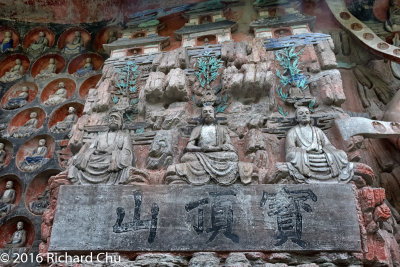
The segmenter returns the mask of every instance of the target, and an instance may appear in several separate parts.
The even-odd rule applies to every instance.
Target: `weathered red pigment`
[[[78,31],[81,33],[81,37],[84,43],[84,47],[85,46],[90,42],[91,37],[90,33],[86,30],[82,28],[78,27],[72,27],[62,33],[59,39],[58,38],[57,46],[60,50],[64,48],[66,44],[67,43],[71,43],[75,36],[75,32]]]
[[[40,72],[42,70],[46,68],[49,64],[50,59],[53,58],[55,59],[57,68],[56,69],[56,73],[60,73],[64,68],[66,64],[66,62],[65,58],[60,55],[56,54],[49,54],[40,58],[34,63],[32,67],[31,72],[32,77],[36,77]]]
[[[93,45],[95,50],[96,50],[99,52],[104,52],[103,45],[103,44],[107,44],[107,42],[109,38],[110,32],[115,32],[115,37],[118,38],[122,37],[122,31],[121,27],[108,27],[104,28],[98,32],[94,40],[94,44]]]
[[[1,100],[1,105],[7,104],[10,99],[15,97],[20,93],[23,91],[21,90],[23,86],[27,86],[29,88],[28,95],[29,93],[28,99],[28,103],[34,100],[38,92],[38,87],[35,83],[31,82],[21,82],[12,86],[5,94]]]
[[[82,54],[76,57],[69,63],[68,68],[68,72],[71,74],[75,73],[78,69],[82,68],[86,63],[86,59],[89,57],[91,58],[94,69],[95,70],[96,70],[100,69],[103,64],[103,59],[100,55],[93,53],[85,53],[87,54]]]
[[[40,97],[41,102],[42,102],[46,101],[49,97],[49,96],[54,94],[57,90],[58,89],[58,85],[60,82],[64,82],[66,90],[67,90],[67,98],[69,98],[74,94],[76,87],[76,85],[74,81],[70,79],[66,78],[60,78],[50,82],[43,90]]]
[[[8,174],[1,177],[0,178],[0,196],[5,190],[5,189],[7,181],[12,181],[14,186],[13,188],[14,188],[16,192],[16,196],[14,204],[15,204],[15,208],[18,205],[21,199],[22,195],[22,189],[21,182],[20,178],[13,174]],[[2,240],[0,236],[0,248],[1,246],[1,240]],[[1,233],[0,231],[0,235],[1,237]]]
[[[29,48],[32,43],[39,37],[39,33],[42,32],[44,32],[46,37],[48,40],[48,47],[52,47],[54,45],[55,41],[55,36],[53,32],[49,29],[44,27],[39,27],[31,30],[27,33],[23,41],[22,45],[24,49],[25,49]]]
[[[77,113],[76,113],[78,116],[79,118],[82,114],[82,113],[84,106],[83,104],[75,102],[76,103],[69,103],[64,105],[60,107],[56,110],[50,115],[49,124],[48,122],[49,128],[50,128],[58,122],[61,121],[63,121],[66,116],[68,115],[68,111],[69,107],[74,107]]]
[[[0,77],[1,77],[7,72],[16,65],[16,59],[20,59],[24,68],[24,73],[26,73],[28,71],[30,64],[29,58],[26,55],[22,54],[15,54],[5,58],[0,64]]]
[[[33,243],[35,236],[35,232],[34,227],[30,220],[28,218],[21,216],[17,216],[7,221],[2,225],[0,227],[0,248],[3,248],[5,243],[9,242],[11,239],[14,232],[17,231],[17,223],[21,220],[24,224],[24,228],[27,232],[27,236],[26,247],[31,247]]]
[[[92,76],[85,80],[82,84],[79,89],[79,96],[83,99],[85,99],[88,93],[91,88],[95,88],[102,75],[101,74],[97,74],[99,75]]]
[[[22,126],[30,119],[30,115],[33,111],[37,113],[38,124],[38,128],[40,128],[43,124],[46,118],[46,114],[44,110],[40,108],[36,107],[32,108],[26,109],[20,112],[16,115],[14,116],[10,122],[7,130],[9,134],[11,134],[18,128]]]
[[[17,47],[19,43],[19,36],[18,32],[14,29],[10,27],[6,26],[1,26],[0,29],[0,42],[2,42],[4,38],[5,34],[7,31],[11,32],[11,36],[13,40],[13,48]]]
[[[48,152],[46,156],[46,158],[51,158],[54,152],[55,148],[55,142],[53,138],[49,135],[37,135],[23,144],[19,149],[16,155],[16,164],[18,168],[19,168],[22,161],[24,161],[26,156],[30,156],[33,150],[38,147],[39,140],[41,139],[45,139],[46,141],[46,145]]]

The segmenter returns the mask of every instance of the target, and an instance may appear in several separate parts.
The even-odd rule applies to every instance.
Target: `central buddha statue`
[[[56,92],[47,99],[44,103],[45,105],[49,106],[53,105],[57,105],[67,100],[67,90],[66,90],[64,82],[60,82],[58,85],[58,88]]]
[[[348,162],[347,156],[345,152],[334,147],[330,142],[324,132],[320,129],[311,125],[310,111],[307,107],[301,106],[296,109],[296,119],[299,124],[289,130],[286,137],[286,160],[290,175],[299,183],[320,183],[324,182],[337,183],[337,182],[344,183],[348,182],[352,178],[353,170],[353,164]]]
[[[167,183],[180,183],[182,180],[195,185],[202,185],[210,182],[211,180],[219,184],[226,185],[235,183],[239,172],[242,183],[250,183],[253,169],[250,164],[242,163],[239,168],[239,161],[237,152],[231,142],[228,130],[225,126],[215,124],[215,115],[213,106],[205,106],[202,110],[202,116],[203,124],[193,129],[188,143],[186,149],[186,153],[182,156],[180,164],[172,165],[168,167],[166,174]]]
[[[3,75],[0,79],[1,82],[11,82],[21,78],[24,74],[24,68],[20,59],[16,59],[15,64],[10,70]]]
[[[26,105],[29,97],[29,89],[27,86],[23,86],[21,90],[16,97],[10,98],[7,103],[2,107],[5,109],[15,109],[23,106]]]
[[[114,185],[127,182],[129,178],[129,171],[132,167],[133,157],[132,145],[130,135],[122,130],[123,120],[122,115],[117,112],[112,112],[109,118],[109,130],[100,134],[90,143],[86,143],[73,158],[72,163],[68,171],[68,178],[74,183],[86,185],[89,184],[101,184]]]

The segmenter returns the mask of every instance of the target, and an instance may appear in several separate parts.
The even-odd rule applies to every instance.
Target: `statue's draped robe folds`
[[[77,179],[82,184],[106,184],[111,185],[126,182],[129,178],[129,171],[132,165],[133,157],[133,153],[131,147],[131,142],[129,134],[118,131],[116,132],[109,132],[100,134],[98,138],[90,145],[86,144],[82,147],[79,153],[74,157],[74,161],[69,170],[68,176],[73,179]]]
[[[227,129],[219,125],[215,125],[207,126],[203,125],[195,128],[192,132],[189,142],[196,142],[196,145],[201,147],[213,145],[218,147],[222,147],[225,151],[213,152],[189,152],[184,155],[181,160],[182,163],[176,165],[176,171],[179,176],[185,177],[191,184],[204,184],[209,182],[212,177],[217,183],[226,185],[234,183],[236,179],[238,171],[238,156],[233,145],[231,143]]]
[[[335,183],[339,182],[344,183],[348,182],[352,178],[353,170],[353,164],[348,162],[346,153],[344,151],[336,149],[330,142],[322,130],[316,127],[310,126],[312,133],[312,140],[308,139],[301,131],[301,127],[297,125],[288,132],[286,139],[286,159],[290,174],[297,182],[306,183],[311,183],[330,182]]]

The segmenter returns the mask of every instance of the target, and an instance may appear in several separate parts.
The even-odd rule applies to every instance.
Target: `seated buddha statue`
[[[69,114],[65,117],[63,121],[58,122],[53,126],[51,127],[50,131],[56,133],[66,132],[69,131],[76,122],[78,120],[78,116],[76,115],[76,111],[74,107],[69,107],[68,112]]]
[[[82,38],[81,33],[80,31],[75,31],[75,35],[73,39],[70,43],[67,43],[63,49],[63,53],[68,54],[76,54],[82,52],[82,51],[84,47],[84,42]]]
[[[35,112],[31,112],[30,115],[30,119],[24,123],[24,125],[18,128],[16,131],[12,133],[12,136],[15,138],[22,138],[28,136],[32,134],[37,130],[39,123],[38,119],[37,118],[37,113]]]
[[[20,59],[16,59],[15,64],[10,70],[3,75],[0,79],[1,82],[10,82],[14,81],[23,77],[24,73],[24,68]]]
[[[5,52],[9,49],[12,49],[13,47],[13,42],[12,35],[10,31],[6,31],[5,34],[4,38],[0,44],[0,50],[1,52]]]
[[[48,151],[46,145],[46,141],[45,139],[41,139],[40,138],[38,147],[33,150],[30,156],[26,156],[24,160],[24,161],[21,162],[21,169],[25,171],[33,171],[40,168],[48,159],[46,157]]]
[[[45,105],[49,106],[53,105],[57,105],[67,100],[67,90],[66,90],[64,82],[60,82],[58,85],[58,88],[56,92],[47,99],[44,103]]]
[[[10,98],[7,103],[2,107],[5,109],[14,109],[22,107],[27,104],[27,101],[29,97],[29,89],[27,86],[23,86],[21,90],[17,95],[17,96]]]
[[[83,76],[87,74],[92,72],[94,68],[93,63],[92,65],[92,60],[89,56],[87,59],[86,57],[86,62],[84,66],[76,71],[75,75],[79,76]]]
[[[14,184],[13,181],[7,181],[5,191],[1,194],[0,201],[0,217],[2,217],[8,214],[14,206],[15,201],[16,197],[16,192],[14,188]]]
[[[35,41],[31,44],[27,50],[28,53],[35,54],[40,54],[44,52],[48,49],[48,45],[49,41],[46,37],[44,32],[42,31],[41,31]]]

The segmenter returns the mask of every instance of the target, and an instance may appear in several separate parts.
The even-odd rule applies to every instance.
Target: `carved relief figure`
[[[172,164],[173,156],[173,137],[171,131],[158,131],[154,138],[150,149],[146,167],[149,169],[159,169],[165,166]]]
[[[65,47],[63,49],[63,53],[68,54],[76,54],[82,52],[84,43],[82,38],[81,36],[81,32],[79,31],[75,31],[75,35],[71,43],[67,43]]]
[[[8,214],[14,206],[14,205],[16,198],[16,190],[15,192],[13,181],[7,181],[5,190],[2,194],[0,200],[0,217],[2,217]]]
[[[388,13],[388,19],[385,23],[385,29],[390,32],[396,32],[400,30],[400,8],[396,0],[390,0],[390,7]]]
[[[116,33],[115,31],[110,31],[109,34],[108,41],[107,39],[107,44],[111,43],[117,40]]]
[[[76,111],[74,107],[69,107],[68,112],[69,114],[65,117],[63,121],[58,122],[53,126],[51,127],[50,131],[55,133],[59,133],[69,131],[76,122],[78,118],[77,114],[76,116]]]
[[[48,77],[48,76],[56,73],[57,66],[56,64],[56,60],[54,58],[50,58],[49,63],[46,67],[45,69],[41,70],[39,75],[37,76],[44,76]]]
[[[11,82],[16,80],[22,78],[22,77],[24,73],[24,68],[20,59],[16,59],[14,67],[13,67],[0,78],[0,81],[3,82]]]
[[[86,62],[84,66],[76,71],[75,75],[78,76],[83,76],[92,72],[94,68],[93,63],[92,65],[92,60],[89,56],[87,59],[86,57]]]
[[[0,48],[1,52],[5,52],[9,49],[12,49],[13,47],[13,42],[12,35],[10,31],[6,31],[5,34],[3,41],[0,44]]]
[[[20,93],[15,97],[14,98],[10,98],[7,103],[2,107],[5,109],[15,109],[21,107],[22,107],[27,104],[27,101],[29,97],[29,89],[27,86],[23,86]]]
[[[2,168],[3,167],[5,163],[6,155],[7,155],[5,150],[4,147],[5,147],[4,143],[0,143],[0,168]]]
[[[208,183],[212,180],[219,184],[226,185],[232,184],[236,181],[238,174],[238,155],[234,147],[231,142],[227,128],[221,125],[214,124],[215,120],[214,110],[212,106],[205,106],[202,111],[203,124],[193,129],[188,143],[186,149],[187,152],[181,157],[181,164],[172,165],[167,169],[166,178],[168,183],[174,183],[179,180],[183,180],[191,184],[200,185]],[[252,173],[252,169],[245,173],[242,171],[240,175],[242,182],[250,183],[249,177]]]
[[[60,82],[58,86],[58,88],[56,92],[47,99],[44,103],[44,104],[49,106],[52,105],[57,105],[67,100],[67,90],[66,90],[64,82]]]
[[[25,171],[33,171],[39,169],[43,164],[47,162],[48,158],[45,158],[47,154],[46,140],[44,139],[39,139],[39,144],[37,148],[33,150],[32,154],[29,157],[28,155],[22,163],[21,161],[21,169]]]
[[[31,112],[30,115],[30,119],[22,126],[17,129],[12,135],[15,138],[22,138],[30,135],[36,131],[38,127],[39,123],[38,119],[37,118],[37,113],[35,112]]]
[[[310,110],[306,107],[298,107],[296,111],[296,119],[298,124],[289,131],[286,137],[286,162],[287,160],[290,175],[298,182],[302,183],[337,182],[347,182],[352,178],[353,170],[353,164],[348,162],[346,152],[336,149],[330,142],[324,132],[320,129],[311,125]]]
[[[101,133],[90,143],[86,143],[72,159],[72,164],[69,169],[68,174],[69,179],[71,179],[73,183],[86,184],[107,184],[111,185],[115,184],[124,183],[129,179],[129,171],[132,166],[133,156],[132,145],[130,135],[122,130],[123,120],[122,115],[117,112],[110,113],[109,122],[109,131]]]
[[[37,38],[30,46],[27,50],[28,53],[36,54],[40,54],[44,52],[48,49],[48,42],[49,42],[45,35],[45,33],[41,31],[39,34],[39,36]]]
[[[47,208],[50,204],[49,199],[49,193],[50,195],[48,188],[46,188],[37,198],[37,199],[29,203],[29,207],[32,212],[36,214],[43,214],[43,213]]]
[[[17,231],[13,233],[12,237],[10,241],[4,245],[4,248],[17,248],[24,247],[26,243],[27,235],[26,230],[24,230],[24,223],[21,221],[20,220],[17,224]]]

